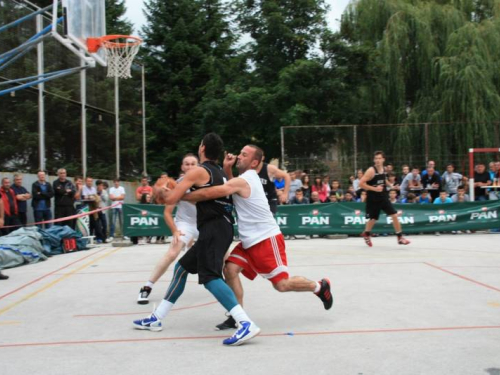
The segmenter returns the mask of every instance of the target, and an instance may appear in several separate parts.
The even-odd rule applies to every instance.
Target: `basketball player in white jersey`
[[[194,202],[212,199],[232,195],[238,218],[238,230],[241,241],[231,253],[226,262],[224,269],[224,274],[227,284],[232,288],[241,306],[243,302],[243,289],[239,275],[241,273],[252,281],[258,274],[270,281],[278,292],[313,292],[321,299],[326,310],[331,308],[333,299],[330,289],[330,281],[325,277],[319,282],[312,281],[300,276],[290,277],[288,273],[287,261],[284,238],[272,214],[260,179],[256,171],[262,159],[262,151],[259,147],[252,145],[246,145],[237,158],[237,167],[240,174],[238,178],[232,178],[232,173],[227,176],[230,180],[226,184],[196,191],[186,195],[183,199]],[[227,174],[237,157],[229,153],[224,160],[224,168]]]
[[[160,259],[151,275],[149,279],[140,290],[137,302],[139,304],[149,304],[149,296],[152,290],[153,286],[167,270],[169,266],[173,263],[183,249],[190,248],[193,243],[198,237],[198,233],[196,221],[197,213],[195,205],[189,202],[183,201],[179,201],[177,205],[177,210],[175,220],[172,215],[176,205],[169,205],[165,206],[164,217],[166,222],[172,233],[172,242],[166,254]],[[184,175],[190,170],[198,166],[198,158],[193,154],[186,154],[182,160],[181,169]],[[178,182],[182,181],[182,177],[176,181]]]

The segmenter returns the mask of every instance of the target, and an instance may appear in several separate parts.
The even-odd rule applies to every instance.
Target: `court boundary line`
[[[375,329],[355,330],[307,332],[298,332],[294,333],[290,332],[260,334],[259,337],[277,337],[300,336],[316,336],[366,334],[389,333],[403,333],[426,332],[440,332],[495,329],[500,329],[500,325],[488,326],[471,326],[433,327],[411,328]],[[139,342],[153,342],[176,341],[201,340],[222,339],[227,338],[227,335],[210,335],[206,336],[189,336],[167,337],[140,338],[120,339],[98,340],[65,341],[45,342],[18,343],[12,344],[0,344],[0,349],[23,347],[35,347],[50,346],[73,345],[109,344]]]
[[[423,264],[451,275],[470,282],[475,284],[495,291],[500,292],[500,288],[495,287],[478,281],[468,277],[459,274],[445,269],[439,266],[437,266],[427,262],[423,262]]]
[[[0,309],[0,316],[9,311],[20,304],[32,298],[55,285],[71,276],[81,270],[96,262],[109,256],[126,247],[119,247],[114,250],[110,251],[91,261],[86,263],[80,267],[54,280],[42,287],[38,289],[18,300],[10,304],[5,307]]]
[[[102,249],[97,251],[91,254],[89,254],[84,257],[70,263],[60,268],[49,273],[39,277],[13,290],[3,295],[0,295],[0,300],[4,299],[4,298],[17,292],[31,285],[64,269],[72,265],[82,261],[99,253],[107,249],[108,248],[104,248]]]

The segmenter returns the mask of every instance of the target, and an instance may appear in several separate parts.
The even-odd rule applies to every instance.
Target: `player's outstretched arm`
[[[194,202],[204,201],[232,195],[233,194],[238,194],[245,198],[247,198],[250,194],[250,188],[248,184],[244,179],[240,178],[233,178],[225,184],[208,188],[197,190],[185,195],[183,198],[183,200]]]
[[[192,169],[187,172],[182,180],[177,184],[175,188],[171,190],[165,189],[163,204],[170,205],[175,205],[184,196],[185,192],[193,186],[200,186],[205,184],[209,181],[210,177],[206,169],[201,167],[197,167]],[[158,184],[161,179],[156,183]]]
[[[283,193],[280,197],[281,203],[285,203],[288,199],[291,181],[289,174],[273,165],[269,164],[268,165],[268,174],[270,178],[277,179],[284,179],[285,183]]]

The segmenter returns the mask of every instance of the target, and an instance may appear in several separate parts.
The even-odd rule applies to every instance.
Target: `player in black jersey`
[[[224,264],[224,257],[233,239],[233,221],[232,213],[233,209],[232,198],[229,196],[196,203],[197,214],[198,240],[175,265],[173,278],[165,296],[158,308],[147,318],[134,321],[134,328],[155,331],[162,330],[161,320],[165,318],[183,292],[185,286],[188,273],[199,275],[199,283],[204,285],[224,307],[238,323],[238,328],[233,336],[223,341],[223,345],[239,345],[255,336],[260,332],[260,328],[252,322],[238,302],[234,293],[224,281],[222,271]],[[222,139],[216,133],[210,133],[203,138],[198,151],[201,165],[188,171],[183,178],[173,190],[163,189],[167,192],[163,195],[164,204],[175,205],[184,195],[188,189],[196,190],[224,184],[227,180],[227,176],[216,162],[222,151],[223,147]]]
[[[410,242],[402,236],[402,231],[400,221],[399,223],[397,212],[394,208],[389,200],[387,188],[387,176],[384,169],[385,155],[381,150],[374,153],[374,166],[369,167],[360,181],[360,188],[367,190],[366,211],[366,217],[368,220],[364,231],[361,235],[368,246],[372,246],[371,237],[371,231],[379,218],[380,211],[384,211],[386,215],[391,217],[397,238],[398,244],[407,246]]]
[[[264,162],[264,155],[262,161],[258,168],[256,170],[262,183],[272,213],[276,214],[277,211],[278,199],[274,182],[275,179],[283,178],[285,182],[285,185],[283,193],[280,197],[281,203],[282,204],[286,203],[289,194],[290,184],[290,178],[289,174],[285,172],[273,165]]]

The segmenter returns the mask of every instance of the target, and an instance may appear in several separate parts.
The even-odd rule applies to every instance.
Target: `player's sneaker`
[[[250,321],[240,321],[238,330],[234,334],[234,335],[227,339],[223,340],[223,344],[229,346],[238,346],[256,336],[261,332],[260,328],[254,323]]]
[[[410,244],[410,241],[403,237],[399,237],[398,240],[398,244],[401,245],[406,245]]]
[[[148,304],[149,302],[149,296],[152,290],[152,288],[145,286],[141,288],[140,291],[138,298],[137,303],[142,305],[144,304]]]
[[[328,310],[332,307],[333,301],[333,297],[331,293],[330,279],[324,278],[319,282],[321,286],[319,292],[315,294],[320,298],[324,305],[324,309]]]
[[[217,325],[216,324],[215,330],[222,330],[233,329],[237,329],[237,325],[235,320],[234,319],[230,314],[228,318],[228,319],[224,321],[224,322]]]
[[[133,321],[134,328],[142,330],[159,331],[163,330],[162,329],[162,325],[161,320],[160,320],[156,317],[154,313],[151,314],[151,315],[145,318]]]
[[[368,234],[365,232],[364,231],[361,235],[364,239],[366,244],[370,247],[372,247],[372,242],[370,236],[370,234]]]

